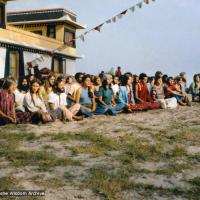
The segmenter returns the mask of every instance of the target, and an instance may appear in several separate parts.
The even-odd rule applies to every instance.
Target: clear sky
[[[107,70],[112,67],[121,66],[124,72],[129,71],[137,74],[141,72],[145,72],[152,76],[156,70],[160,70],[171,75],[175,75],[182,71],[186,71],[191,80],[193,74],[200,71],[200,0],[157,0],[149,5],[145,5],[142,9],[137,9],[134,14],[129,11],[125,17],[114,24],[105,25],[102,29],[102,33],[93,32],[88,35],[85,42],[78,40],[77,43],[78,54],[86,56],[82,59],[77,61],[77,71],[84,71],[90,73],[97,73],[103,70]],[[52,0],[15,0],[17,1],[8,3],[8,11],[32,9],[59,8],[66,8],[78,14],[78,21],[82,24],[87,24],[88,28],[92,28],[116,14],[133,5],[142,0]],[[77,35],[82,32],[78,31]]]

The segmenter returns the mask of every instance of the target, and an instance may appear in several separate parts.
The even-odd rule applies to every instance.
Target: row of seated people
[[[164,109],[168,108],[173,109],[179,105],[183,106],[186,105],[191,106],[191,102],[199,99],[200,89],[200,79],[199,75],[194,75],[194,82],[190,87],[190,91],[193,90],[191,94],[187,93],[184,84],[183,78],[179,76],[174,79],[173,77],[165,77],[160,73],[156,73],[154,79],[150,79],[145,73],[140,74],[138,77],[130,73],[126,73],[120,76],[113,76],[109,74],[105,74],[101,77],[82,73],[77,73],[74,77],[70,76],[66,77],[61,76],[57,77],[52,73],[44,80],[39,80],[32,75],[28,77],[23,78],[19,83],[11,77],[5,78],[0,80],[0,125],[3,125],[11,123],[35,123],[33,124],[61,121],[64,123],[75,120],[83,120],[84,117],[90,117],[94,115],[101,115],[105,114],[114,116],[121,112],[128,113],[132,113],[138,111],[145,111],[155,109]]]

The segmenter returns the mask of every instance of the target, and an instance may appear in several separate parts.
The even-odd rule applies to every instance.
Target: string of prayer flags
[[[143,1],[139,2],[138,3],[123,11],[109,19],[97,26],[85,32],[79,36],[75,38],[68,42],[72,42],[78,39],[81,39],[81,41],[85,42],[85,36],[91,32],[92,31],[96,31],[101,32],[101,29],[104,24],[107,24],[116,23],[117,19],[122,19],[124,15],[126,15],[129,10],[133,13],[134,13],[137,7],[141,9],[143,7],[143,3],[148,4],[146,5],[150,4],[151,1],[154,2],[157,0],[141,0]],[[66,45],[61,45],[60,47],[52,51],[54,52],[56,50],[63,50],[61,49],[66,48]]]

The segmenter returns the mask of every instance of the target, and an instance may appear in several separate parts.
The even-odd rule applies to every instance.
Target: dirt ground
[[[27,190],[45,190],[46,196],[31,199],[62,200],[153,200],[182,200],[189,199],[200,200],[200,104],[196,103],[191,107],[180,107],[174,110],[159,110],[130,114],[120,114],[116,117],[106,116],[95,116],[89,119],[79,122],[49,124],[37,126],[33,125],[20,125],[16,126],[12,125],[6,126],[0,128],[0,190],[22,189]],[[23,198],[10,198],[9,199],[28,199],[27,197]]]

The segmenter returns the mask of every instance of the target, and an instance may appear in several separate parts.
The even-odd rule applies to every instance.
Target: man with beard
[[[63,80],[62,79],[58,79],[56,82],[55,86],[55,90],[50,93],[48,97],[48,101],[51,115],[52,115],[52,117],[55,121],[58,119],[64,121],[62,122],[77,120],[81,120],[83,119],[82,115],[81,117],[76,116],[76,115],[80,109],[80,104],[74,104],[73,106],[69,107],[67,104],[67,97],[65,93],[65,84]]]

